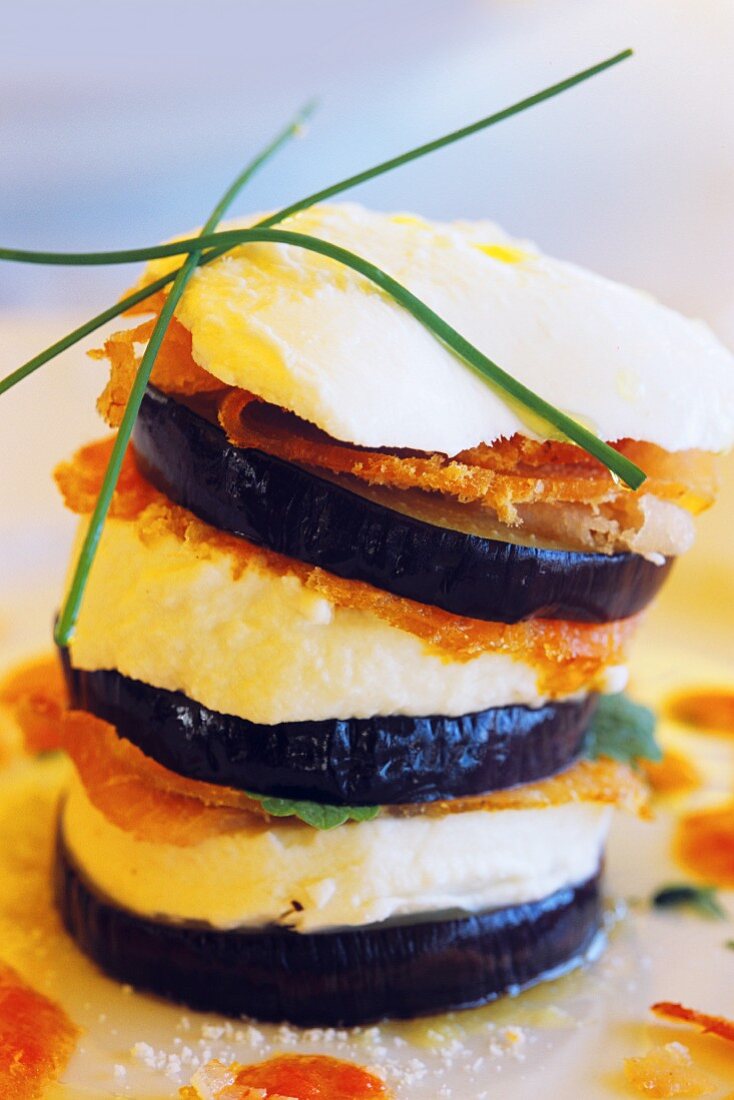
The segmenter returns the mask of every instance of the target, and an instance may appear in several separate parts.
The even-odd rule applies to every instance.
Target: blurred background
[[[734,2],[725,0],[206,0],[2,0],[0,51],[0,241],[8,245],[57,248],[108,248],[150,242],[196,225],[242,163],[314,94],[321,104],[305,140],[292,146],[255,179],[239,209],[271,208],[487,113],[630,45],[636,58],[560,98],[488,132],[369,184],[350,196],[383,209],[411,209],[431,217],[488,217],[555,254],[646,289],[676,308],[705,320],[734,346]],[[51,605],[39,577],[56,592],[71,531],[47,477],[52,464],[84,438],[101,432],[91,407],[102,380],[79,348],[0,400],[0,578],[7,628],[21,644],[36,634]],[[2,374],[119,295],[134,278],[132,269],[50,269],[0,266],[0,368]],[[733,574],[725,562],[734,501],[704,519],[702,543],[675,583],[689,595],[714,569],[734,615]],[[28,611],[28,590],[38,598],[38,611]],[[22,591],[23,613],[13,601]]]
[[[3,33],[0,37],[0,234],[3,241],[31,247],[111,247],[155,240],[197,224],[239,165],[309,98],[317,95],[321,105],[306,142],[290,150],[254,181],[243,203],[252,210],[274,206],[497,108],[627,46],[636,48],[637,58],[594,82],[466,143],[369,184],[356,197],[383,209],[417,208],[429,217],[488,216],[555,253],[644,287],[676,306],[705,317],[734,340],[731,288],[734,283],[734,133],[734,3],[726,0],[206,0],[2,0]],[[67,272],[2,268],[0,272],[0,307],[103,305],[127,278],[127,271]]]

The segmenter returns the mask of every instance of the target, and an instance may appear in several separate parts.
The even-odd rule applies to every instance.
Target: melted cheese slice
[[[282,227],[328,239],[374,262],[409,288],[505,370],[609,441],[627,437],[653,442],[671,450],[698,448],[721,451],[734,443],[734,360],[703,324],[683,318],[647,296],[571,265],[543,256],[533,247],[515,242],[490,222],[440,224],[405,215],[387,215],[348,204],[317,207],[291,218]],[[336,262],[290,245],[250,244],[197,271],[177,309],[177,317],[191,333],[196,363],[228,384],[246,389],[318,425],[332,436],[359,445],[453,453],[518,432],[546,437],[552,433],[508,404],[410,314],[363,277]],[[179,264],[168,260],[150,266],[151,278]],[[254,224],[255,217],[229,226]]]
[[[280,923],[305,931],[360,925],[408,914],[457,910],[471,912],[536,900],[593,876],[599,865],[612,811],[594,803],[576,803],[542,809],[472,812],[442,817],[382,818],[325,831],[281,821],[266,828],[261,823],[187,848],[139,840],[111,823],[91,803],[78,779],[74,779],[64,814],[64,838],[78,866],[99,890],[120,906],[148,917],[172,920],[200,920],[220,929]],[[294,898],[303,908],[294,910]]]

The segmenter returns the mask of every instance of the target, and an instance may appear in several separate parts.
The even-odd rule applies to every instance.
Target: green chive
[[[136,376],[115,441],[104,478],[76,565],[70,588],[54,630],[55,639],[59,645],[67,646],[76,623],[84,591],[117,483],[129,440],[156,357],[176,305],[201,258],[201,252],[193,251],[176,274],[171,288],[157,321]],[[220,199],[202,229],[202,235],[213,229],[242,188],[260,167],[297,133],[311,109],[310,104],[259,154],[242,171]]]
[[[493,125],[559,94],[632,56],[632,50],[627,49],[605,60],[500,111],[339,182],[294,203],[263,221],[262,225],[273,225],[287,217],[318,202],[324,201],[355,186]],[[172,272],[121,300],[34,357],[0,382],[0,395],[25,378],[54,357],[108,322],[172,282],[176,273]],[[67,263],[69,254],[57,253],[32,253],[19,250],[4,250],[2,254],[33,262]],[[41,256],[67,256],[64,260],[40,260]],[[208,263],[217,258],[220,253],[214,253],[202,259],[202,263]],[[40,257],[37,261],[30,259],[34,254]]]
[[[49,361],[124,312],[136,305],[172,282],[175,277],[174,271],[126,297],[83,324],[26,362],[0,381],[0,395],[9,390]]]
[[[175,281],[177,271],[172,271],[127,296],[80,326],[38,354],[0,381],[0,396],[48,362],[104,325]],[[264,163],[289,140],[296,135],[313,109],[313,104],[307,104],[298,114],[293,122],[260,154],[249,164],[221,199],[209,220],[202,230],[202,234],[209,228],[214,228],[241,188]],[[0,259],[5,258],[4,254],[13,250],[0,250]],[[33,262],[55,262],[38,260]]]

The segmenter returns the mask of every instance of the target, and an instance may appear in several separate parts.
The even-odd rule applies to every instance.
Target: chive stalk
[[[94,560],[132,431],[156,357],[177,304],[202,255],[201,249],[192,251],[173,279],[173,284],[158,318],[139,367],[112,450],[104,478],[76,564],[72,581],[54,630],[54,636],[58,645],[67,646],[74,630],[90,569]],[[289,140],[296,135],[312,108],[310,104],[250,162],[236,178],[215,206],[200,232],[202,237],[215,227],[240,191],[257,171]]]

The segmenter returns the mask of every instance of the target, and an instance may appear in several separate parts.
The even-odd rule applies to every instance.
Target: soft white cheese
[[[516,703],[539,705],[545,701],[538,691],[536,671],[528,664],[503,654],[487,653],[463,663],[429,653],[419,639],[365,611],[340,608],[308,589],[294,576],[281,576],[255,564],[233,576],[230,558],[214,545],[191,544],[164,530],[142,540],[138,526],[130,520],[108,519],[70,648],[74,665],[85,670],[112,669],[158,687],[179,691],[215,710],[267,724],[289,721],[372,716],[376,714],[455,715]]]
[[[221,929],[280,921],[302,931],[366,924],[404,915],[457,909],[468,912],[536,900],[593,875],[599,864],[612,811],[589,802],[533,810],[477,811],[440,817],[381,818],[325,831],[282,821],[267,828],[260,824],[186,848],[138,840],[112,824],[91,805],[79,781],[75,779],[64,813],[64,836],[74,858],[91,883],[120,906],[147,917],[203,921]],[[294,900],[304,908],[294,912]]]
[[[491,222],[440,224],[409,216],[374,213],[354,204],[319,206],[291,218],[281,227],[325,238],[373,261],[404,284],[510,374],[611,441],[626,437],[650,441],[671,450],[694,448],[719,451],[734,443],[734,360],[703,324],[686,319],[643,294],[571,265],[541,255],[534,246],[513,242]],[[315,423],[334,437],[357,444],[455,453],[481,442],[544,428],[523,418],[405,310],[361,276],[339,264],[293,246],[255,244],[244,247],[197,271],[177,309],[177,317],[192,334],[194,358],[202,367],[226,383],[246,389]],[[171,260],[151,264],[152,276],[172,267]],[[254,224],[255,216],[229,226]]]

